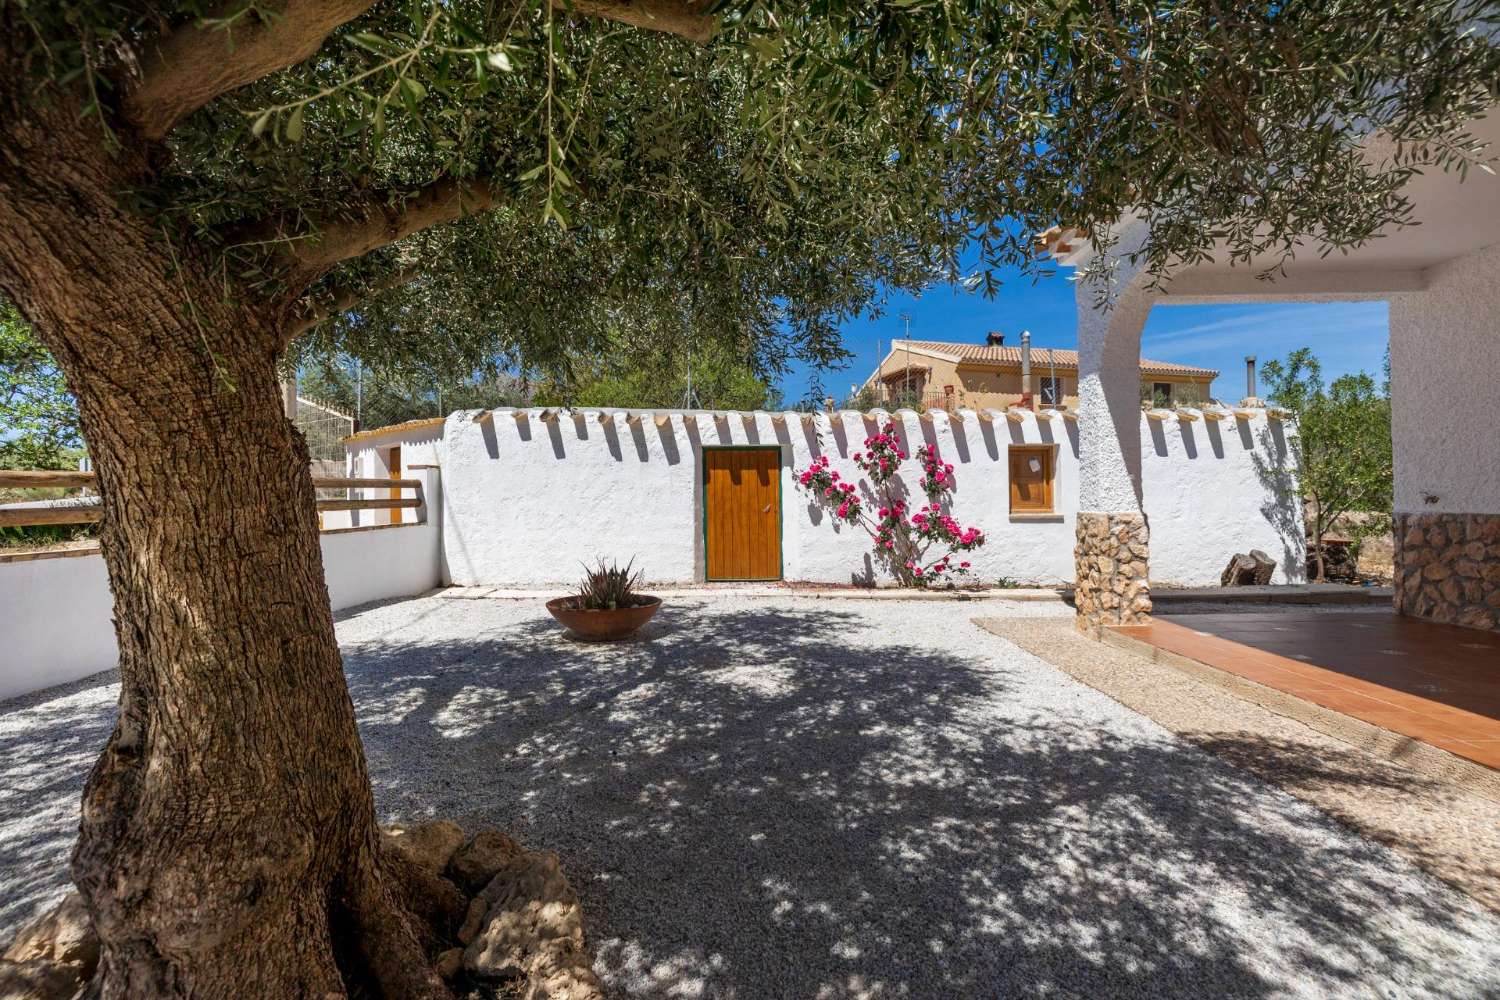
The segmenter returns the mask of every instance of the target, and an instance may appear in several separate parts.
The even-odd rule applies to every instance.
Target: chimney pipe
[[[1246,393],[1247,399],[1253,400],[1257,398],[1256,369],[1256,356],[1247,356],[1244,358],[1246,365]]]
[[[1020,335],[1021,343],[1021,365],[1023,398],[1031,409],[1035,410],[1037,405],[1033,390],[1031,367],[1031,336],[1029,331],[1023,331]]]

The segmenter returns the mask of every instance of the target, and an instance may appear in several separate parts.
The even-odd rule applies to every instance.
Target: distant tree
[[[745,358],[720,345],[708,342],[682,352],[670,349],[648,349],[625,353],[611,353],[591,361],[574,363],[568,376],[544,383],[535,399],[540,404],[640,408],[673,408],[687,406],[691,387],[691,407],[709,409],[772,409],[781,407],[782,396]]]
[[[1317,582],[1326,579],[1324,537],[1339,518],[1348,513],[1371,513],[1379,516],[1350,529],[1362,535],[1382,530],[1392,505],[1393,471],[1390,400],[1388,394],[1379,389],[1373,377],[1363,372],[1341,376],[1325,387],[1320,363],[1307,347],[1292,352],[1285,361],[1271,361],[1261,370],[1272,402],[1297,414],[1297,430],[1291,444],[1297,457],[1302,494],[1312,504],[1312,532]]]
[[[82,444],[77,409],[62,372],[45,347],[34,335],[31,327],[9,302],[0,302],[0,468],[69,468]]]
[[[356,371],[349,359],[341,357],[319,357],[308,362],[299,373],[299,394],[357,417],[362,428],[372,428],[438,416],[462,409],[485,409],[526,403],[526,391],[520,379],[494,369],[477,371],[465,377],[375,368]]]

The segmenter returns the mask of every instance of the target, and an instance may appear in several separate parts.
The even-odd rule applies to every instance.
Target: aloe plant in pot
[[[593,569],[585,566],[585,575],[576,594],[551,600],[546,603],[547,610],[577,637],[595,641],[605,641],[627,637],[646,624],[661,606],[661,598],[637,592],[636,588],[641,585],[643,574],[633,569],[633,559],[623,568],[616,563],[607,563],[601,558]]]

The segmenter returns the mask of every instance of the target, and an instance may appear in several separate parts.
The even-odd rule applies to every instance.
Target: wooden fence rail
[[[415,479],[350,478],[336,477],[313,477],[314,488],[323,489],[346,488],[403,488],[420,489],[423,481]]]
[[[0,527],[27,527],[31,526],[93,523],[102,519],[102,505],[98,498],[90,498],[83,502],[34,507],[0,507]],[[96,487],[96,474],[83,472],[0,470],[0,488],[67,488]],[[348,499],[318,499],[315,504],[318,512],[365,510],[390,510],[421,507],[425,501],[419,497]],[[422,489],[422,480],[342,477],[313,477],[313,486],[318,489]]]
[[[0,488],[63,488],[94,487],[96,483],[95,473],[45,470],[36,471],[24,470],[0,470]]]
[[[24,527],[46,525],[79,524],[98,522],[102,517],[102,507],[97,503],[47,507],[0,508],[0,527]]]
[[[317,501],[317,510],[321,512],[354,510],[415,508],[421,506],[424,501],[420,498],[385,498],[381,499],[327,499]]]

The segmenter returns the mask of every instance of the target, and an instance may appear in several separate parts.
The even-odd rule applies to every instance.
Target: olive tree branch
[[[421,275],[421,269],[411,267],[401,269],[376,282],[366,285],[345,284],[333,286],[322,293],[305,298],[295,307],[294,318],[283,330],[283,347],[305,331],[334,316],[353,308],[383,291],[410,283]]]
[[[341,261],[359,257],[432,226],[489,210],[502,201],[501,187],[486,180],[445,178],[412,192],[395,192],[374,196],[344,214],[317,224],[311,233],[286,233],[282,221],[266,224],[237,245],[277,243],[290,271],[299,272],[308,282]]]
[[[241,16],[243,3],[233,0],[219,14],[185,24],[142,46],[133,77],[124,83],[123,111],[127,120],[147,139],[162,139],[186,116],[226,93],[314,56],[331,31],[370,9],[374,0],[284,0],[277,8],[267,4],[253,17]]]

